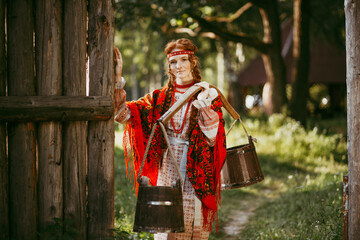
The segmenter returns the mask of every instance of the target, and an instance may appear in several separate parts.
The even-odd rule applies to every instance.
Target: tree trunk
[[[220,41],[223,49],[224,58],[225,70],[225,75],[228,82],[228,98],[230,101],[230,103],[236,111],[240,113],[245,111],[244,110],[243,97],[243,92],[242,94],[241,89],[238,82],[237,81],[237,76],[232,66],[230,48],[229,50],[228,42],[224,41]]]
[[[40,232],[50,225],[54,223],[54,218],[63,219],[63,199],[62,176],[62,161],[61,157],[62,143],[62,126],[60,122],[45,122],[38,125],[38,206],[38,228]],[[57,95],[62,95],[62,5],[60,0],[48,0],[50,1],[36,0],[36,70],[38,95],[42,96]],[[44,240],[51,236],[41,235]]]
[[[63,178],[64,200],[63,204],[64,208],[64,220],[68,222],[73,222],[74,224],[65,229],[65,232],[71,231],[71,227],[75,228],[78,234],[76,239],[86,239],[86,162],[87,158],[86,141],[86,121],[78,122],[68,122],[63,125]],[[63,45],[63,94],[66,96],[82,96],[86,95],[86,6],[86,0],[70,0],[64,2]]]
[[[9,237],[9,201],[8,202],[9,197],[8,166],[8,161],[6,151],[6,123],[0,121],[0,239],[8,239]],[[5,40],[5,0],[0,0],[0,96],[6,96],[6,63]]]
[[[307,107],[306,109],[308,94],[308,80],[310,60],[310,56],[309,43],[310,39],[309,32],[309,17],[310,11],[309,0],[294,0],[294,20],[293,43],[293,57],[292,78],[293,82],[292,87],[292,93],[290,102],[289,106],[290,110],[290,116],[295,119],[299,121],[304,125],[306,120],[307,112]]]
[[[102,239],[106,237],[111,237],[114,233],[108,230],[114,228],[114,121],[113,117],[109,120],[105,121],[89,121],[88,128],[88,154],[89,158],[88,191],[88,239]],[[114,11],[111,0],[89,0],[89,50],[90,64],[89,68],[90,78],[90,95],[113,96],[114,88],[113,76],[114,74],[113,62],[114,34]]]
[[[224,50],[223,46],[219,43],[220,44],[216,44],[217,54],[216,58],[217,68],[217,86],[223,93],[224,89],[225,73],[225,65],[224,54]]]
[[[34,123],[29,122],[27,123],[8,123],[9,165],[9,200],[10,206],[9,210],[10,222],[10,239],[37,239],[37,219],[36,180],[36,139],[35,134],[36,132]],[[34,75],[33,36],[34,25],[33,16],[33,2],[29,0],[18,0],[16,1],[8,1],[7,16],[8,42],[8,95],[19,96],[35,95]]]
[[[284,60],[281,54],[281,32],[279,16],[278,11],[278,5],[277,0],[271,0],[273,1],[268,1],[257,3],[260,8],[260,12],[262,17],[263,23],[264,33],[264,37],[263,42],[271,44],[266,54],[262,54],[262,56],[269,85],[269,91],[268,91],[270,102],[264,102],[264,106],[267,114],[278,113],[282,112],[283,108],[287,102],[286,95],[286,69],[285,65]]]
[[[359,45],[360,39],[360,1],[345,0],[346,32],[346,53],[347,75],[346,79],[347,85],[347,126],[348,140],[347,144],[348,148],[349,187],[349,210],[348,233],[349,239],[357,239],[360,235],[360,127],[359,129],[360,121],[360,58],[360,49]]]

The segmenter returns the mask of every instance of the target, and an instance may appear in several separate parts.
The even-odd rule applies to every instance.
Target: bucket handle
[[[145,151],[142,161],[141,166],[138,173],[137,180],[140,185],[141,181],[141,175],[145,162],[151,143],[151,141],[154,136],[157,125],[160,125],[162,131],[164,135],[165,140],[167,144],[172,160],[173,159],[176,169],[177,173],[179,174],[180,180],[180,187],[182,186],[183,182],[179,167],[175,160],[174,154],[170,145],[169,139],[164,125],[161,121],[158,120],[154,125],[151,132]]]

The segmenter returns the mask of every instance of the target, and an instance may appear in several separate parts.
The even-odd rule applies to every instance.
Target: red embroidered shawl
[[[221,196],[220,190],[221,186],[220,171],[226,156],[226,145],[223,116],[221,111],[222,103],[218,96],[213,102],[211,108],[218,113],[220,121],[215,146],[210,148],[198,124],[196,124],[190,135],[187,157],[187,175],[197,194],[203,204],[204,226],[211,229],[211,223],[216,216]],[[156,90],[136,101],[126,102],[131,111],[131,123],[126,125],[124,135],[123,143],[125,151],[125,159],[127,166],[128,173],[133,174],[136,190],[138,185],[136,180],[141,164],[147,143],[153,126],[164,112],[164,105],[167,87]],[[163,154],[166,149],[166,144],[162,133],[158,125],[142,172],[142,176],[147,176],[155,187],[157,183],[158,171]]]

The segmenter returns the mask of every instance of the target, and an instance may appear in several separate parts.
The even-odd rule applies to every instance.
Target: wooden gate
[[[113,63],[114,13],[112,0],[0,0],[0,239],[45,239],[51,234],[61,233],[76,239],[101,239],[113,235],[114,221],[114,131],[113,108]],[[87,64],[89,80],[89,96],[86,96],[87,82]]]

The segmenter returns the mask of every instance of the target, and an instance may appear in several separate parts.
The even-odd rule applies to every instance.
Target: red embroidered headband
[[[187,50],[182,50],[180,51],[175,51],[168,54],[167,53],[167,57],[168,59],[173,56],[186,54],[191,55],[195,54],[194,53],[193,51]]]

